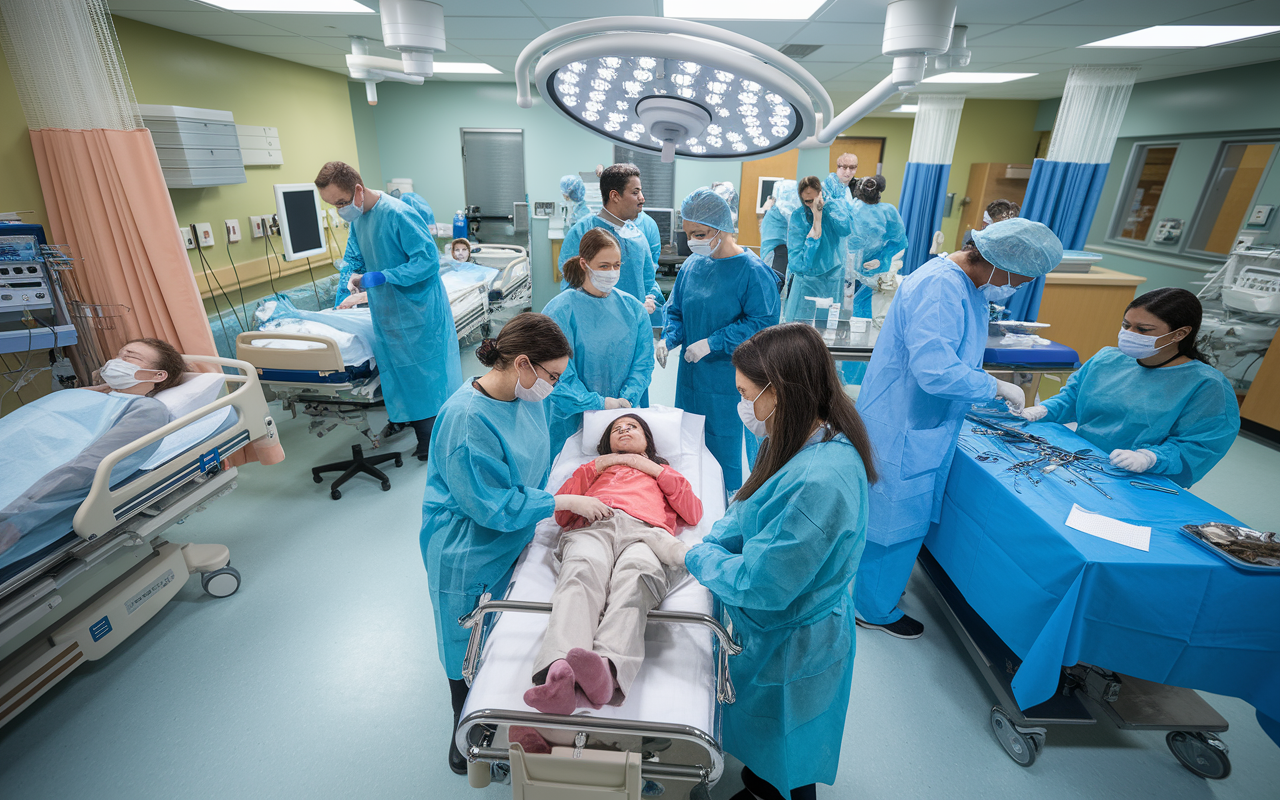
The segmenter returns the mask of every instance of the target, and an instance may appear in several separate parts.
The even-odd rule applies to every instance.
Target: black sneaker
[[[455,774],[462,775],[467,775],[467,760],[458,749],[452,736],[451,735],[448,758],[449,767]]]
[[[388,422],[379,435],[380,440],[385,440],[401,434],[410,427],[407,423],[402,423]]]
[[[892,623],[884,624],[876,624],[868,622],[855,616],[855,621],[858,627],[874,630],[880,630],[894,637],[902,639],[915,639],[920,637],[924,630],[923,624],[917,620],[904,614],[900,619]]]

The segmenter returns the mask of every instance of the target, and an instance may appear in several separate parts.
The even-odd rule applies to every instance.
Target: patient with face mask
[[[659,605],[684,572],[662,565],[650,544],[657,537],[675,536],[678,524],[696,525],[702,517],[702,505],[685,478],[656,453],[648,424],[636,414],[623,414],[608,425],[597,448],[600,457],[579,467],[557,493],[595,496],[611,508],[612,516],[593,522],[567,511],[556,512],[556,521],[563,527],[556,553],[557,585],[552,597],[553,608],[540,652],[534,663],[534,687],[524,694],[525,703],[544,713],[570,715],[578,708],[622,704],[643,662],[646,614]]]
[[[144,337],[128,342],[96,373],[101,382],[87,388],[57,391],[29,402],[0,419],[0,471],[7,479],[0,483],[0,560],[29,532],[47,526],[59,526],[67,532],[80,502],[87,496],[100,461],[116,450],[166,425],[170,420],[169,410],[154,395],[181,382],[186,365],[181,355],[168,342]],[[159,446],[158,442],[121,460],[112,470],[113,486],[138,469]]]

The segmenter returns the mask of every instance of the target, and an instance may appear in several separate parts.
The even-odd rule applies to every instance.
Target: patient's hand
[[[611,454],[599,456],[594,463],[597,474],[601,473],[611,467],[626,464],[629,454]]]
[[[597,473],[602,472],[612,466],[626,466],[636,469],[656,478],[662,471],[662,466],[652,461],[643,454],[627,453],[609,454],[597,458],[595,462]]]
[[[360,292],[349,295],[338,307],[338,309],[348,309],[353,308],[359,305],[367,303],[367,293]]]
[[[556,510],[566,510],[582,517],[589,522],[595,522],[612,516],[614,510],[597,498],[581,495],[556,495],[555,500]]]

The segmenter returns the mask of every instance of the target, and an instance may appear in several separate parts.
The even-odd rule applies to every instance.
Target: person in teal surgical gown
[[[1026,402],[1021,388],[988,375],[981,367],[987,339],[989,302],[1003,303],[1020,285],[1050,271],[1061,262],[1062,246],[1057,237],[1042,223],[1012,218],[976,232],[973,242],[957,253],[931,260],[906,278],[889,307],[857,402],[875,450],[881,479],[872,489],[867,543],[854,595],[859,624],[904,639],[918,638],[924,626],[897,608],[923,539],[938,517],[942,495],[964,416],[971,405],[1000,397],[1017,413]]]
[[[1078,422],[1077,433],[1108,454],[1112,465],[1137,473],[1149,472],[1166,476],[1185,488],[1200,480],[1227,452],[1240,430],[1240,414],[1235,392],[1225,376],[1207,363],[1206,357],[1195,347],[1203,313],[1197,296],[1179,287],[1151,291],[1135,299],[1126,310],[1116,348],[1103,348],[1070,377],[1061,392],[1022,413],[1026,419],[1063,423]]]
[[[665,564],[683,566],[720,601],[742,642],[743,653],[728,658],[737,693],[736,702],[723,706],[723,746],[746,765],[742,776],[746,790],[732,798],[815,798],[815,783],[835,783],[852,681],[855,642],[849,586],[857,571],[868,524],[868,484],[876,480],[870,441],[856,410],[841,388],[832,359],[816,329],[799,322],[770,327],[747,340],[732,356],[741,417],[756,432],[767,435],[753,471],[724,516],[700,544],[689,546],[676,537],[661,537],[654,550]]]
[[[681,215],[692,255],[687,258],[678,273],[670,301],[665,305],[666,322],[655,352],[659,362],[665,366],[668,351],[682,345],[683,355],[678,372],[675,403],[678,407],[706,417],[704,436],[709,449],[723,468],[726,490],[734,491],[742,484],[743,425],[737,414],[731,357],[737,346],[758,331],[778,321],[779,299],[775,274],[755,254],[737,245],[732,234],[733,225],[727,201],[706,187],[693,192],[682,202]]]
[[[871,298],[880,276],[890,271],[893,260],[907,248],[905,225],[896,207],[879,199],[886,186],[884,176],[877,175],[857,180],[852,187],[850,253],[857,252],[856,278],[861,285],[854,296],[851,317],[868,318],[872,317]],[[845,362],[840,366],[846,384],[860,384],[868,366],[865,362]]]
[[[559,188],[568,207],[568,216],[566,222],[566,227],[571,227],[591,215],[585,200],[586,187],[582,179],[577,175],[570,174],[564,176],[560,179]]]
[[[779,180],[774,183],[768,207],[760,224],[760,234],[761,240],[760,255],[765,264],[773,269],[785,281],[787,273],[787,251],[788,227],[791,216],[801,205],[795,180]]]
[[[334,304],[334,308],[351,307],[355,303],[343,305],[351,295],[349,286],[352,276],[358,273],[363,274],[368,268],[360,254],[358,237],[349,236],[343,258],[340,262],[340,267]],[[412,209],[417,212],[427,227],[428,234],[432,234],[432,227],[435,223],[435,216],[428,203],[418,194],[411,192],[398,195],[398,198]]]
[[[808,176],[799,182],[799,195],[803,205],[793,213],[788,226],[788,282],[782,317],[787,321],[815,319],[815,302],[808,297],[829,298],[839,303],[843,297],[847,246],[847,238],[851,232],[849,211],[851,204],[847,189],[830,175],[824,184],[815,176]]]

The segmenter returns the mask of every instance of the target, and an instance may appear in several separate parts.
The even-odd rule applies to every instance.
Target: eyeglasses
[[[563,373],[553,373],[551,372],[541,365],[534,362],[530,362],[536,369],[540,369],[547,374],[549,381],[553,386],[557,384],[562,374]]]

